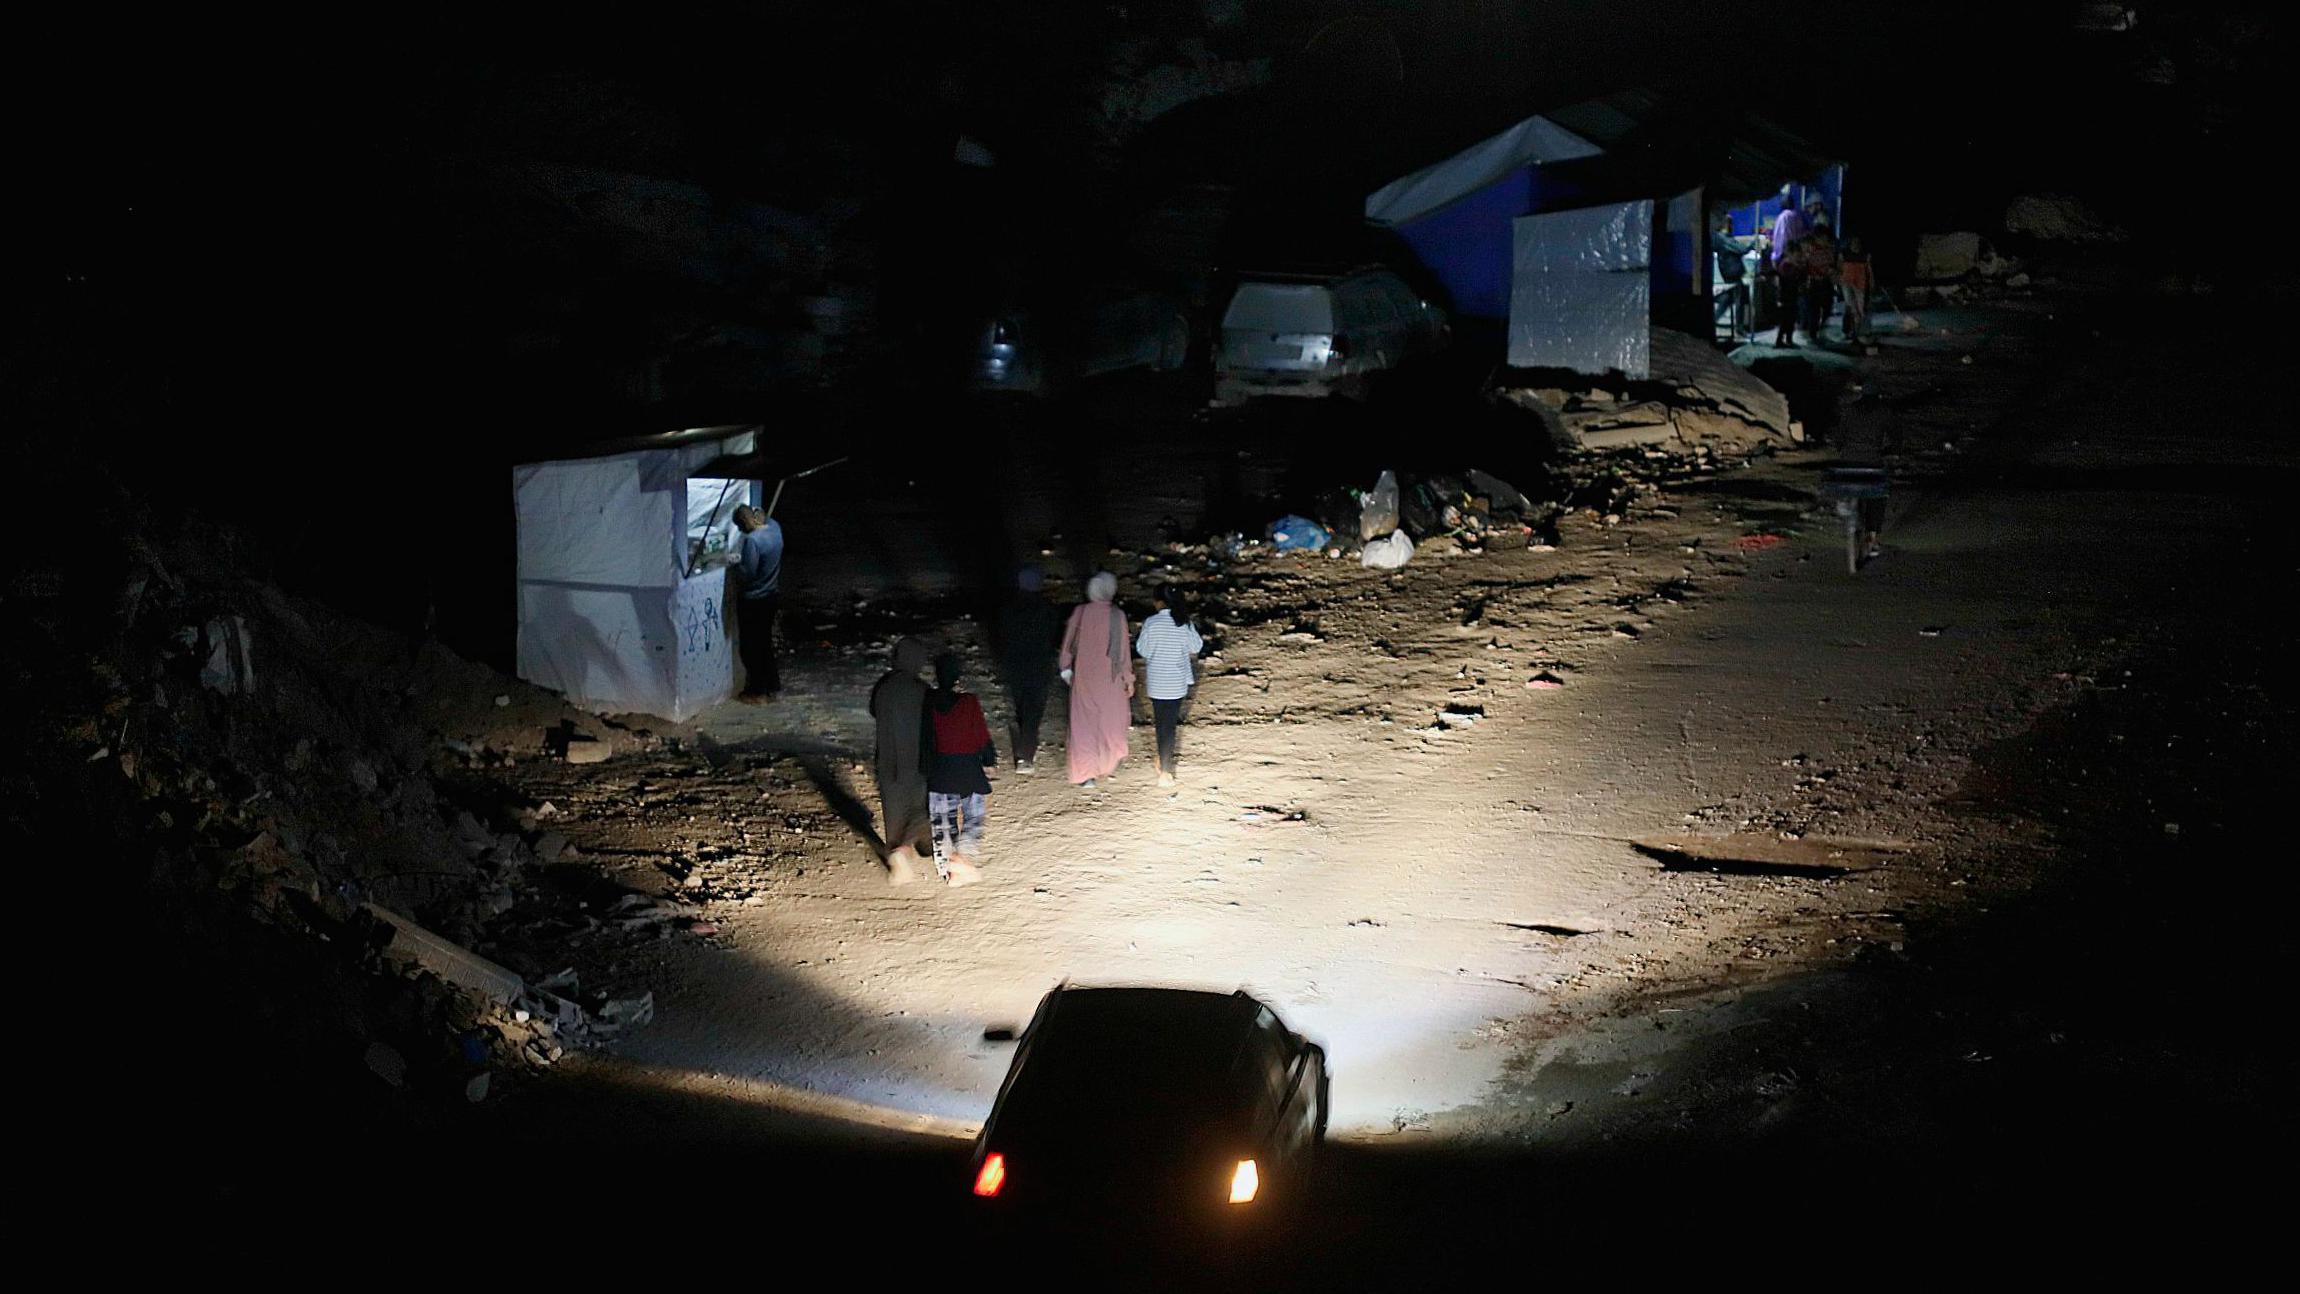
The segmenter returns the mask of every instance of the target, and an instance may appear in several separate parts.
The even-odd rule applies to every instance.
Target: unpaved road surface
[[[1883,560],[1848,576],[1838,528],[1811,490],[1831,451],[1803,451],[1642,499],[1621,520],[1570,517],[1558,548],[1485,555],[1424,554],[1395,575],[1315,556],[1259,556],[1211,577],[1191,558],[1173,568],[1218,603],[1219,640],[1185,729],[1180,790],[1158,790],[1143,727],[1127,767],[1090,793],[1062,781],[1059,689],[1037,777],[1002,776],[992,802],[986,882],[970,889],[889,888],[868,841],[865,692],[885,652],[802,648],[784,701],[707,715],[678,750],[587,768],[533,768],[522,789],[562,811],[566,835],[630,887],[690,898],[717,933],[672,937],[604,971],[655,991],[656,1022],[581,1066],[650,1137],[734,1111],[779,1111],[812,1135],[954,1148],[986,1111],[1010,1054],[982,1039],[1060,981],[1247,987],[1328,1049],[1334,1074],[1335,1234],[1392,1239],[1401,1216],[1443,1227],[1436,1204],[1400,1215],[1382,1189],[1436,1150],[1484,1153],[1480,1193],[1545,1181],[1541,1162],[1607,1172],[1607,1148],[1748,1147],[1778,1128],[1932,1137],[1921,1103],[1893,1127],[1862,1099],[1949,1072],[1982,1074],[2005,1044],[1968,1033],[1863,1028],[1916,989],[1876,978],[2093,865],[2105,828],[2148,831],[2149,866],[2184,865],[2242,828],[2206,761],[2117,751],[2098,721],[2102,769],[2062,769],[2036,727],[2112,711],[2134,668],[2179,671],[2183,643],[2259,626],[2204,616],[2231,595],[2287,603],[2291,565],[2253,545],[2292,470],[2291,447],[2234,414],[2232,387],[2181,382],[2140,334],[2095,336],[2035,302],[1937,321],[1862,362],[1862,390],[1839,440],[1849,456],[1889,452],[1898,471]],[[2228,675],[2199,724],[2236,732],[2250,778],[2290,755],[2269,717],[2289,698]],[[526,1117],[585,1108],[581,1072]],[[2066,1040],[2079,1026],[2037,1019],[2032,1038]],[[1166,573],[1129,562],[1130,595]],[[967,647],[972,624],[933,627]]]

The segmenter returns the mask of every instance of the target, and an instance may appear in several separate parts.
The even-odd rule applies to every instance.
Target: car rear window
[[[1332,290],[1320,284],[1247,283],[1240,284],[1223,319],[1224,329],[1285,334],[1330,334],[1333,330]]]
[[[1071,1126],[1103,1140],[1154,1140],[1176,1126],[1226,1122],[1254,1108],[1264,1078],[1257,1065],[1240,1063],[1253,1008],[1251,1004],[1146,998],[1096,1003],[1092,993],[1067,1001],[1031,1045],[1030,1053],[1006,1098],[1001,1117],[1010,1135]]]

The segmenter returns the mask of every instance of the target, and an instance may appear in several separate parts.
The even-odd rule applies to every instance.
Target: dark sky
[[[404,412],[454,398],[459,345],[564,301],[506,269],[520,258],[462,182],[504,157],[569,161],[690,180],[725,196],[810,211],[864,211],[863,230],[898,248],[902,231],[964,221],[976,199],[939,188],[954,135],[972,130],[1000,148],[1004,201],[1050,228],[1091,229],[1106,178],[1089,173],[1095,81],[1115,37],[1182,37],[1202,28],[1196,3],[933,3],[616,6],[564,15],[410,11],[252,20],[167,10],[123,25],[86,13],[20,39],[11,108],[28,148],[33,237],[19,238],[11,269],[35,300],[66,289],[77,351],[139,350],[144,381],[216,399],[325,400]],[[2140,31],[2122,36],[2073,31],[2074,3],[1511,3],[1506,0],[1263,0],[1204,36],[1216,54],[1271,57],[1277,83],[1235,104],[1183,111],[1140,161],[1252,172],[1272,190],[1346,213],[1351,195],[1531,111],[1637,82],[1772,114],[1853,162],[1855,201],[1872,226],[1985,228],[2015,191],[2066,188],[2173,230],[2195,193],[2231,193],[2284,145],[2264,123],[2291,43],[2274,7],[2239,4],[2144,5]]]

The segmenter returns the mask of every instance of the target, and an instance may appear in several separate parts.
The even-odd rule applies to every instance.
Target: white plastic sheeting
[[[1523,217],[1514,221],[1512,297],[1508,334],[1508,361],[1512,366],[1564,368],[1591,375],[1617,371],[1636,380],[1648,376],[1650,357],[1650,268],[1654,203],[1637,201]]]
[[[745,430],[720,439],[697,439],[600,457],[524,464],[512,471],[518,535],[518,671],[521,678],[560,692],[577,704],[603,712],[642,712],[681,722],[733,693],[732,646],[726,630],[726,573],[716,567],[689,577],[697,538],[713,551],[726,547],[728,519],[734,505],[759,502],[756,483],[691,477],[689,473],[723,454],[750,453],[756,434]]]
[[[1602,151],[1598,146],[1541,115],[1526,119],[1460,153],[1390,183],[1366,198],[1365,219],[1383,225],[1398,225],[1417,218],[1480,189],[1521,166],[1595,156]]]

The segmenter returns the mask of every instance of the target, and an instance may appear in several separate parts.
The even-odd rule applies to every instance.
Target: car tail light
[[[1253,1201],[1258,1191],[1258,1175],[1256,1163],[1253,1159],[1238,1160],[1231,1182],[1229,1200],[1230,1204],[1243,1204]]]
[[[1346,362],[1349,356],[1349,347],[1345,337],[1337,335],[1331,338],[1328,351],[1329,357],[1329,362],[1338,363]]]
[[[978,1172],[973,1188],[973,1195],[986,1198],[996,1197],[1002,1189],[1006,1175],[1003,1155],[998,1152],[987,1155]]]

